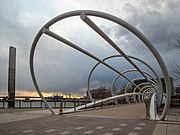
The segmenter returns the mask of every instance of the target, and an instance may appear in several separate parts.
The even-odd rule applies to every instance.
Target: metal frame
[[[121,76],[119,75],[117,75],[113,81],[111,87],[111,91],[113,96],[114,95],[113,90],[115,81]],[[122,74],[124,74],[132,72],[137,72],[137,70],[135,69],[129,69],[127,70],[122,72]],[[149,73],[145,71],[141,70],[142,72],[143,73],[149,76],[154,80],[155,80],[157,84],[158,84],[154,77]],[[127,89],[127,88],[129,84],[129,83],[133,82],[132,84],[134,85],[134,81],[138,79],[136,78],[132,80],[130,81],[132,82],[130,82],[126,85],[125,94]],[[151,84],[154,84],[151,82],[153,81],[148,79],[148,83],[154,88],[155,87]],[[138,85],[135,85],[137,87],[138,89]],[[155,82],[154,81],[154,83],[155,83]]]
[[[158,104],[158,107],[160,107],[162,100],[163,94],[163,90],[162,83],[159,77],[152,67],[144,61],[138,58],[133,56],[127,55],[130,59],[136,60],[143,64],[150,69],[150,71],[154,74],[157,79],[158,80],[154,79],[156,82],[157,80],[158,90],[160,90],[156,92],[158,92],[157,96],[159,96],[159,100],[157,100]],[[89,98],[93,101],[95,99],[93,99],[91,94],[90,91],[90,83],[91,77],[94,71],[97,67],[97,66],[102,63],[99,62],[95,64],[91,70],[88,76],[88,81],[87,90]],[[110,59],[119,57],[121,58],[124,56],[120,55],[113,55],[106,57],[103,59],[101,60],[105,61]],[[116,80],[117,79],[122,75],[117,75],[117,78],[114,79],[111,85],[111,95],[114,96],[113,91],[114,84]],[[133,83],[136,87],[136,84],[134,84],[135,83],[131,81],[132,85]],[[122,74],[124,74],[123,72]]]
[[[127,84],[125,88],[125,92],[123,93],[127,93],[127,90],[128,86],[132,83],[130,82],[128,83]],[[142,77],[138,77],[133,79],[131,80],[133,81],[141,79],[145,79]],[[150,80],[149,79],[149,81],[150,81]]]
[[[100,59],[85,50],[84,50],[75,44],[60,36],[49,30],[50,26],[59,21],[66,18],[76,16],[80,16],[83,21],[88,25],[95,31],[105,40],[117,51],[132,65],[141,73],[143,77],[147,79],[141,71],[128,57],[108,36],[93,22],[86,16],[94,16],[106,19],[118,24],[125,28],[138,37],[149,49],[153,55],[156,59],[160,67],[164,77],[166,85],[167,97],[167,101],[164,108],[160,118],[162,121],[164,119],[167,113],[168,109],[170,105],[171,93],[171,86],[169,76],[167,69],[163,60],[158,52],[148,39],[139,31],[137,29],[121,19],[109,14],[97,11],[87,10],[76,10],[78,11],[73,11],[65,13],[54,18],[45,24],[40,30],[37,34],[32,44],[30,55],[30,69],[33,82],[36,89],[38,93],[42,99],[52,113],[52,114],[56,114],[52,108],[47,102],[43,96],[39,88],[38,84],[36,80],[34,69],[34,65],[33,60],[34,62],[34,54],[36,46],[39,40],[43,34],[45,34],[79,51],[85,54],[95,60],[100,62],[104,65],[111,69],[119,74],[121,74],[121,73],[108,64],[104,62]],[[129,82],[128,78],[124,76],[124,78],[126,78]]]
[[[137,86],[145,85],[147,85],[141,88],[141,89],[145,87],[149,87],[153,88],[154,87],[150,86],[148,82],[144,83],[137,84],[139,85]],[[136,92],[137,87],[135,87],[133,91],[134,92]],[[152,83],[154,83],[153,81]],[[155,84],[154,85],[155,87]]]
[[[159,77],[152,67],[148,64],[142,60],[138,58],[133,56],[127,55],[130,59],[132,59],[136,60],[140,62],[149,68],[153,73],[156,77],[158,81],[158,83],[159,83],[161,87],[161,92],[162,90],[162,85],[161,81]],[[98,65],[102,63],[99,62],[98,63],[94,65],[94,66],[91,70],[88,76],[88,86],[87,84],[88,91],[89,96],[90,94],[90,99],[92,99],[92,97],[89,91],[90,89],[90,81],[92,74]],[[124,56],[120,55],[114,55],[107,57],[102,60],[105,61],[112,58],[121,57],[121,58]],[[134,83],[131,81],[129,81],[133,83],[132,84]]]

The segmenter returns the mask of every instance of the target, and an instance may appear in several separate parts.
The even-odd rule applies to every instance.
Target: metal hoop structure
[[[160,89],[160,93],[163,93],[162,92],[162,83],[159,77],[152,67],[148,64],[142,60],[136,57],[132,56],[130,56],[128,55],[129,58],[135,60],[139,61],[140,62],[149,68],[153,73],[157,79],[158,80],[158,84],[159,84],[161,88]],[[102,63],[99,62],[98,63],[94,65],[94,66],[91,70],[88,76],[88,83],[87,87],[88,91],[88,94],[91,100],[93,100],[93,99],[90,92],[90,81],[92,74],[98,65]],[[107,61],[106,60],[118,57],[122,57],[121,58],[124,56],[120,55],[113,55],[108,57],[107,57],[103,59],[103,61]],[[116,80],[116,79],[114,79],[111,86],[115,85],[113,84]],[[135,82],[129,81],[130,82],[136,86],[137,85],[133,83]],[[112,86],[111,89],[111,94],[114,95],[112,92]],[[118,75],[117,79],[118,79],[121,75]],[[162,96],[162,94],[160,94],[160,100]],[[122,72],[121,74],[123,74]]]
[[[55,112],[45,99],[42,94],[36,80],[34,69],[34,57],[35,49],[37,45],[39,40],[43,34],[45,34],[81,52],[85,54],[91,58],[99,62],[112,70],[123,77],[130,82],[131,80],[120,72],[110,65],[106,63],[99,58],[85,50],[81,48],[72,42],[59,35],[55,34],[54,32],[50,30],[50,27],[57,22],[69,17],[78,16],[90,27],[107,42],[132,65],[135,69],[137,69],[142,76],[147,80],[149,79],[142,73],[142,72],[139,68],[114,42],[92,21],[89,17],[93,16],[105,19],[113,22],[127,29],[141,40],[151,52],[157,61],[163,74],[165,80],[167,96],[167,100],[165,106],[161,115],[160,118],[162,120],[164,119],[167,113],[168,109],[170,105],[171,93],[171,86],[169,76],[167,69],[163,60],[158,52],[148,39],[139,31],[128,23],[119,18],[109,14],[97,11],[87,10],[76,10],[78,11],[73,11],[62,14],[57,16],[45,24],[40,30],[37,34],[32,44],[30,54],[30,70],[33,82],[36,89],[41,98],[48,108],[52,113],[53,114],[55,114]]]
[[[156,78],[156,79],[149,73],[144,73],[147,74],[150,76],[152,77],[150,78],[154,78],[153,80],[155,80],[157,84],[156,84],[158,88],[157,93],[158,93],[157,96],[159,96],[159,99],[157,99],[158,107],[162,106],[161,105],[162,100],[163,96],[163,90],[162,83],[159,77],[152,67],[144,61],[136,57],[132,56],[130,56],[128,55],[129,58],[137,61],[143,64],[153,73]],[[91,93],[90,92],[90,82],[92,75],[94,71],[97,67],[100,63],[101,64],[99,61],[98,63],[94,65],[94,66],[91,70],[88,76],[88,82],[87,89],[88,95],[92,102],[94,99],[92,97]],[[115,94],[113,93],[114,89],[113,91],[114,87],[114,84],[116,81],[121,75],[117,75],[113,81],[111,85],[111,95],[114,96]],[[113,55],[108,57],[107,57],[102,60],[105,61],[110,59],[119,57],[122,58],[124,57],[121,55]],[[130,72],[130,70],[126,70],[128,71],[123,71],[122,74],[125,74],[126,72]],[[135,87],[137,85],[132,81],[128,83],[132,83]],[[151,80],[148,80],[150,85],[153,85],[150,82]],[[136,69],[135,71],[137,71]],[[146,72],[145,70],[144,72]]]
[[[115,82],[120,77],[120,75],[117,75],[113,81],[111,86],[111,93],[112,93],[112,95],[114,95],[114,93],[113,93],[114,84]],[[149,73],[145,71],[141,70],[145,74],[151,77],[154,81],[156,81],[156,82],[153,82],[156,83],[156,85],[158,85],[158,83],[157,83],[156,79]],[[136,69],[130,69],[123,72],[122,72],[122,74],[130,73],[130,72],[137,72],[137,70]],[[137,78],[133,79],[131,82],[128,83],[126,86],[126,89],[125,89],[125,94],[128,86],[131,82],[133,82],[138,79]],[[148,82],[149,84],[152,85],[153,88],[153,83],[152,83],[152,80],[150,80],[148,79]],[[138,85],[135,85],[138,88],[139,86]],[[134,84],[133,85],[134,85]]]
[[[125,88],[125,89],[124,93],[128,93],[127,90],[129,86],[131,83],[132,82],[128,82]],[[133,81],[144,79],[143,77],[137,77],[139,78],[135,78],[131,81],[135,82]],[[153,89],[152,83],[150,83],[152,87]],[[150,80],[149,79],[149,81],[150,81]],[[136,87],[137,87],[137,86],[136,85]]]
[[[141,89],[142,89],[145,87],[149,87],[154,88],[150,85],[148,84],[150,83],[142,83],[138,84],[139,88],[141,85],[145,85],[147,86],[142,86],[144,87],[139,90],[141,91]],[[135,87],[133,91],[133,92],[137,92],[136,91],[138,87]],[[153,81],[152,83],[154,87],[156,84],[155,85]]]

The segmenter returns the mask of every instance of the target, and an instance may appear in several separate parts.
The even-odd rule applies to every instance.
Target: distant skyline
[[[29,57],[31,45],[35,36],[41,27],[52,18],[63,13],[75,10],[95,10],[108,13],[118,17],[128,22],[142,32],[153,44],[160,53],[168,68],[169,73],[173,78],[170,62],[174,60],[180,65],[180,62],[178,58],[180,50],[175,47],[176,41],[176,35],[180,33],[180,0],[160,0],[156,1],[150,0],[143,1],[139,0],[111,0],[60,0],[38,0],[10,0],[8,1],[0,1],[0,67],[0,94],[4,94],[7,90],[8,60],[8,50],[9,46],[13,46],[17,48],[17,54],[16,87],[17,90],[23,90],[31,92],[35,89],[31,79],[29,67]],[[96,62],[88,57],[74,50],[73,49],[46,36],[43,36],[38,45],[35,56],[35,70],[38,82],[41,89],[47,92],[55,92],[62,91],[84,93],[87,88],[87,78],[90,71]],[[53,26],[52,30],[61,35],[102,59],[110,55],[117,54],[117,53],[81,20],[80,17],[73,17],[62,21]],[[154,59],[146,47],[132,34],[123,28],[106,20],[91,17],[98,25],[105,32],[116,42],[121,49],[129,55],[133,55],[149,63],[157,72],[161,76],[162,74]],[[94,88],[104,86],[109,87],[116,74],[102,65],[97,68],[92,77],[91,86],[89,87]],[[118,58],[106,61],[121,71],[127,68],[132,68],[125,60]],[[138,66],[144,69],[147,69],[145,67],[137,62]],[[117,82],[126,83],[122,79]],[[176,80],[175,85],[180,84],[180,82]],[[119,88],[120,84],[116,84],[117,88]],[[135,77],[136,74],[130,75]]]

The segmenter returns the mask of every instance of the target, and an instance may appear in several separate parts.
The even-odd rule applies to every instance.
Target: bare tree
[[[179,50],[180,48],[180,33],[176,35],[176,40],[175,38],[176,42],[175,47],[177,47]]]
[[[175,77],[175,80],[179,80],[180,78],[180,65],[178,65],[175,61],[171,61],[172,72]],[[178,49],[180,49],[180,33],[176,35],[176,39],[174,40],[176,40],[176,44],[174,46]]]
[[[172,72],[175,78],[175,80],[179,80],[180,78],[180,65],[179,65],[174,61],[171,62]]]

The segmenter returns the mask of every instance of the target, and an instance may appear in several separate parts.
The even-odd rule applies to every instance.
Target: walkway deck
[[[89,111],[77,112],[72,114],[75,115],[79,115],[83,116],[81,115],[87,116],[85,115],[92,116],[97,116],[110,117],[125,118],[123,119],[127,118],[140,119],[144,119],[145,117],[145,105],[143,103],[139,103],[137,104],[121,105],[119,106],[107,108],[94,110]]]
[[[51,115],[49,110],[43,109],[40,110],[36,109],[18,109],[4,110],[0,110],[0,134],[4,135],[9,134],[15,134],[20,135],[18,134],[34,135],[43,134],[48,135],[52,134],[67,135],[81,135],[85,134],[96,135],[120,135],[118,134],[127,135],[142,135],[144,134],[149,135],[153,134],[154,135],[178,135],[180,132],[180,109],[170,109],[166,120],[157,122],[157,121],[144,120],[144,104],[132,104],[130,105],[125,105],[117,107],[81,112],[74,113],[62,115]]]

